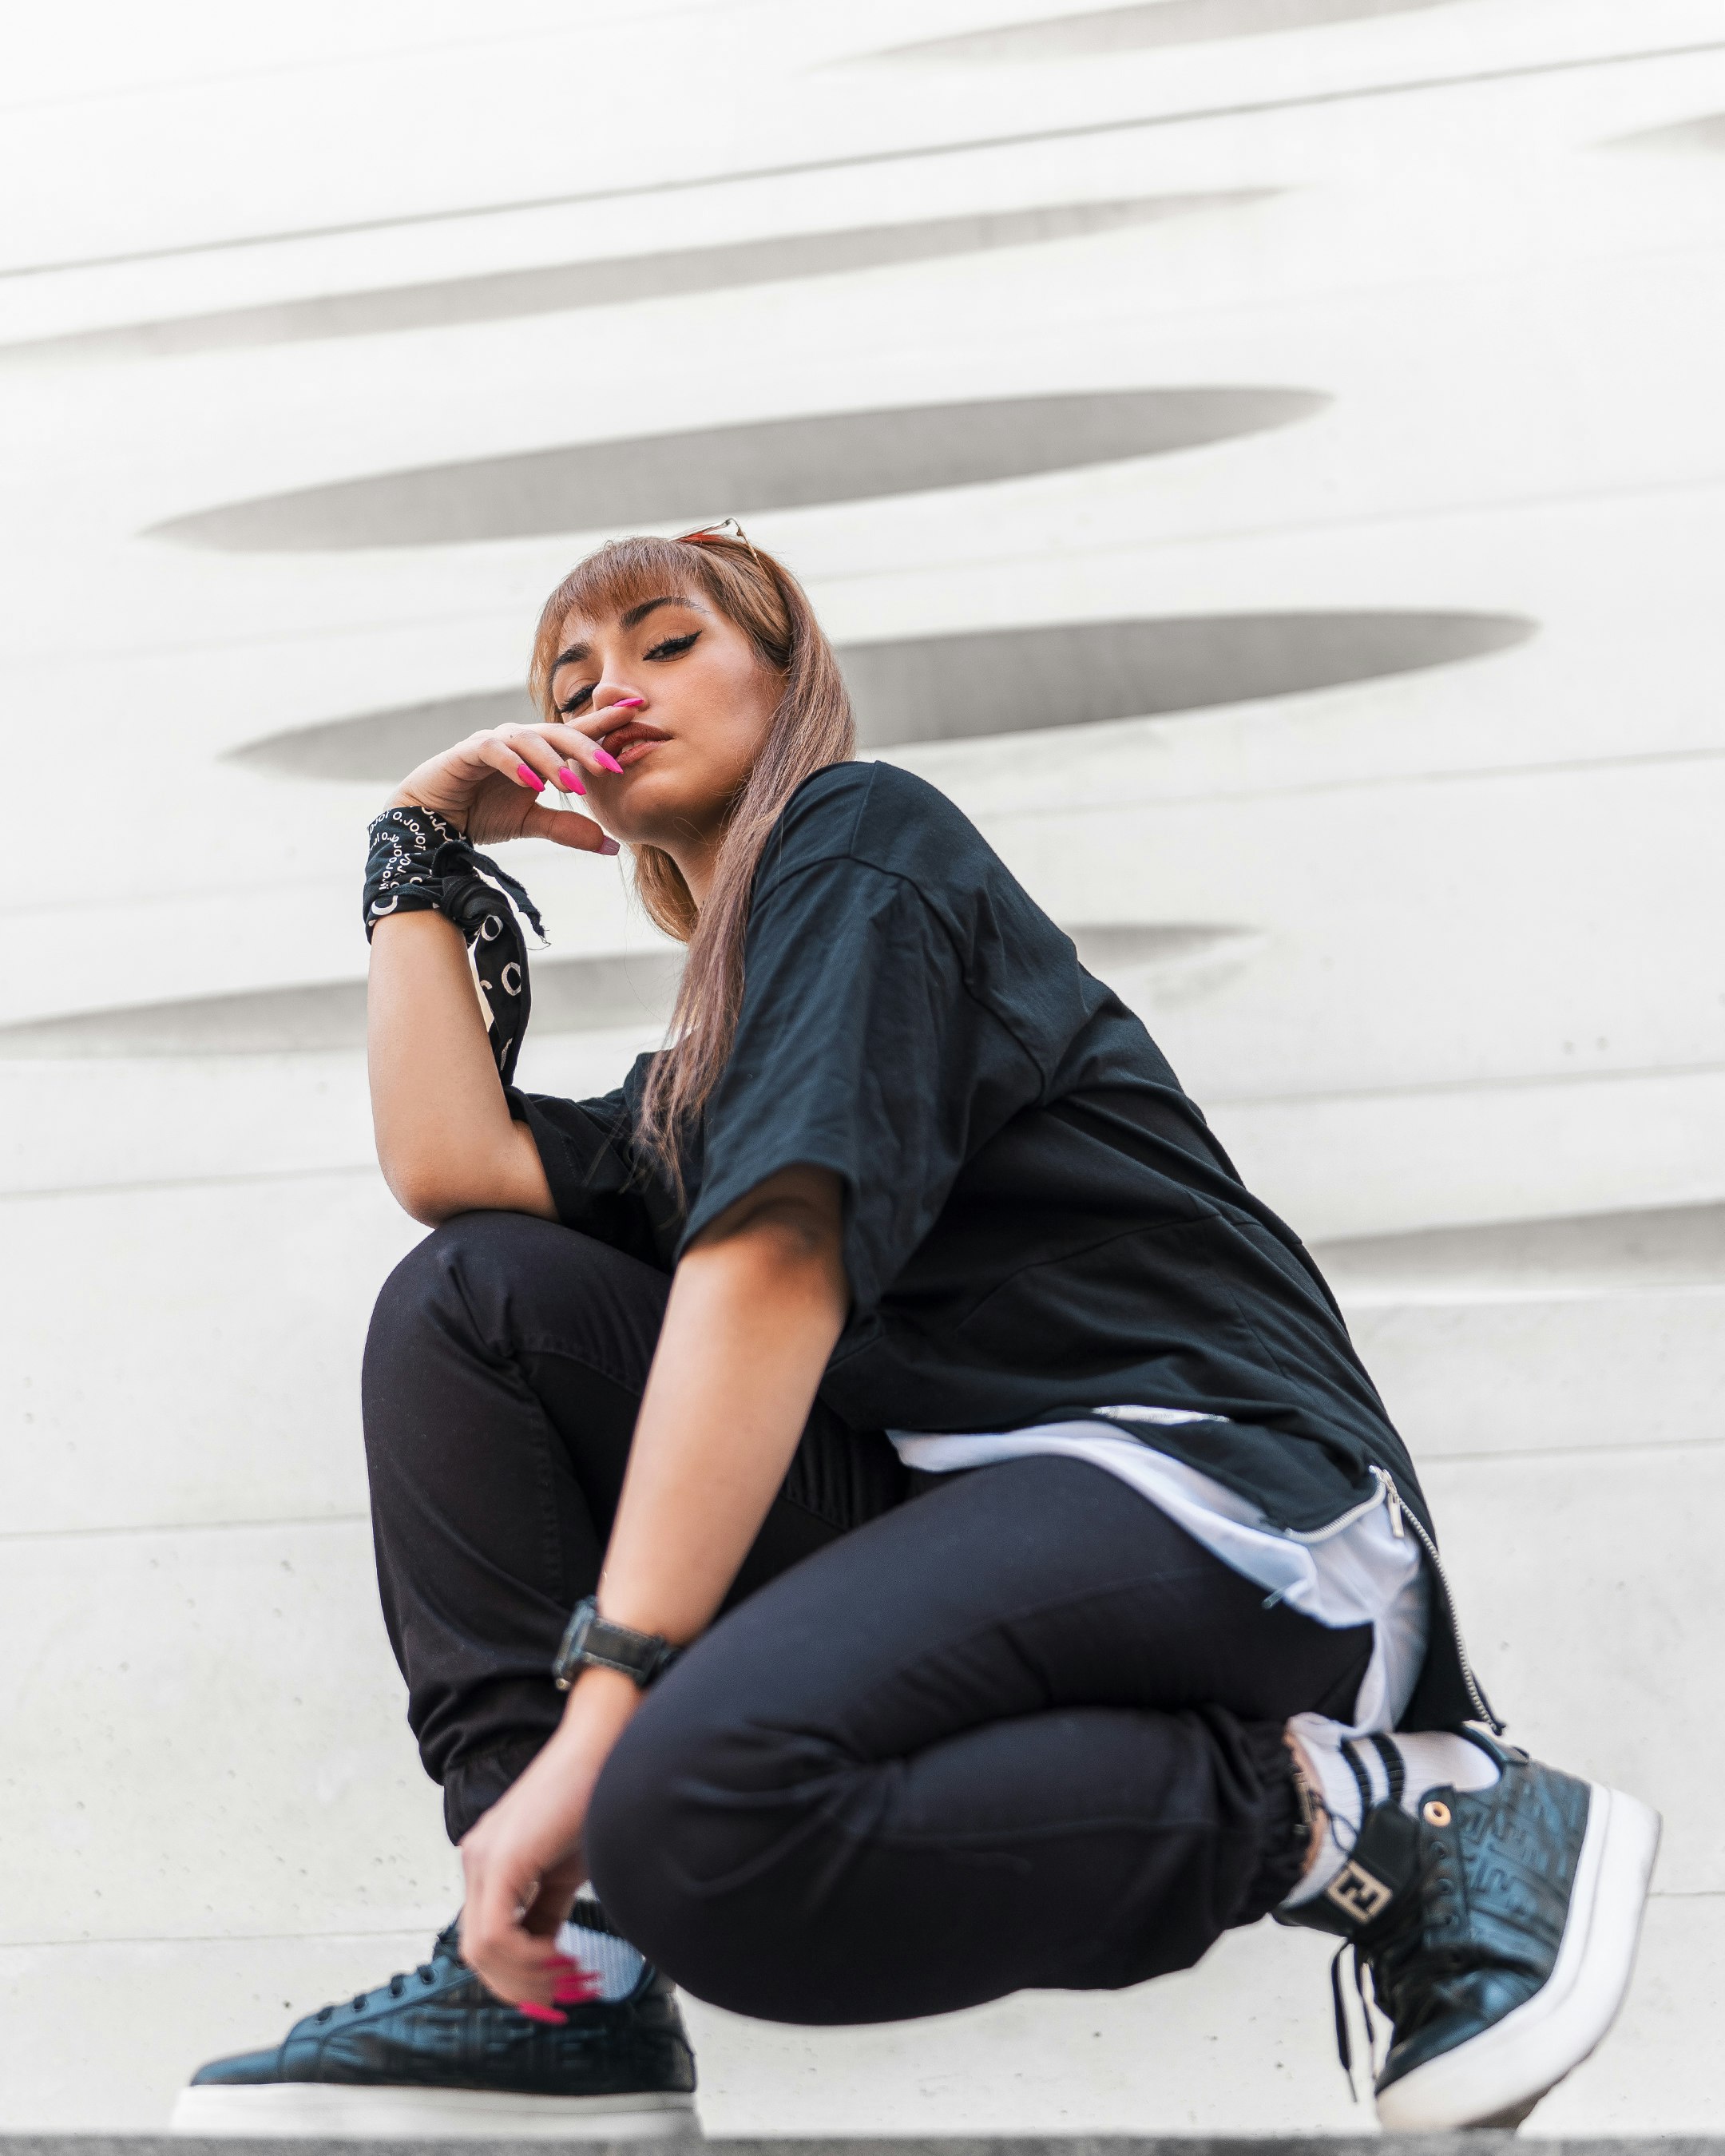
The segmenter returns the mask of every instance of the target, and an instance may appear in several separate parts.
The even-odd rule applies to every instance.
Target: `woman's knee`
[[[603,1906],[633,1943],[679,1980],[711,1998],[711,1971],[727,1940],[735,1944],[732,1884],[757,1853],[757,1805],[775,1774],[757,1738],[666,1691],[649,1697],[614,1749],[596,1784],[585,1839],[590,1872]]]
[[[691,1662],[654,1690],[614,1748],[594,1789],[585,1836],[590,1874],[603,1906],[624,1934],[679,1984],[711,2004],[764,2019],[803,2019],[794,1996],[794,1912],[817,1905],[870,1805],[870,1770],[823,1736],[756,1712],[723,1680],[729,1672]]]
[[[690,1743],[676,1723],[664,1728],[663,1695],[646,1701],[613,1749],[598,1779],[589,1806],[584,1838],[589,1871],[607,1912],[630,1940],[662,1965],[675,1967],[675,1941],[684,1930],[678,1906],[688,1897],[675,1787],[692,1768],[698,1772],[698,1745]]]
[[[367,1450],[376,1465],[380,1450],[393,1457],[406,1441],[442,1417],[434,1411],[465,1372],[492,1370],[511,1358],[514,1318],[511,1280],[530,1276],[537,1256],[531,1230],[564,1233],[523,1214],[475,1214],[459,1216],[424,1237],[394,1267],[378,1293],[368,1328],[362,1368],[362,1404]]]
[[[536,1284],[602,1253],[588,1239],[529,1214],[497,1211],[460,1214],[428,1234],[400,1260],[383,1283],[374,1306],[365,1352],[368,1377],[374,1363],[405,1356],[417,1360],[429,1332],[493,1348],[504,1345],[534,1301]]]
[[[407,1254],[386,1280],[374,1308],[366,1351],[367,1383],[373,1368],[403,1358],[416,1365],[429,1336],[470,1346],[491,1362],[552,1343],[567,1349],[592,1348],[595,1364],[620,1379],[644,1378],[663,1316],[669,1276],[580,1231],[526,1214],[494,1211],[461,1214],[429,1234]]]
[[[375,1302],[368,1334],[367,1353],[368,1363],[377,1354],[395,1352],[434,1322],[448,1322],[452,1287],[458,1290],[461,1276],[490,1257],[495,1238],[486,1232],[486,1224],[503,1216],[468,1214],[456,1218],[428,1234],[403,1256],[385,1280]]]

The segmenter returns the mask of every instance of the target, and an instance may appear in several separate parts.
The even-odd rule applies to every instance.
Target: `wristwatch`
[[[584,1663],[620,1671],[644,1691],[678,1658],[682,1650],[660,1635],[645,1634],[607,1620],[598,1614],[594,1597],[583,1598],[572,1614],[551,1671],[557,1689],[567,1691]]]

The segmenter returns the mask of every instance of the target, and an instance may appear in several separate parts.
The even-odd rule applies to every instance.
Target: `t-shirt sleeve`
[[[684,1245],[726,1209],[780,1169],[798,1164],[831,1169],[845,1185],[845,1264],[855,1314],[875,1309],[938,1215],[963,1164],[1003,1123],[1039,1096],[1043,1081],[1034,1061],[999,1019],[970,992],[960,952],[948,926],[908,880],[848,857],[825,860],[784,877],[757,902],[746,941],[744,993],[733,1050],[706,1111],[701,1189],[684,1233]]]
[[[641,1174],[630,1142],[634,1116],[624,1089],[584,1102],[506,1089],[512,1118],[526,1124],[537,1148],[560,1222],[664,1270],[665,1256],[670,1202],[657,1178]]]

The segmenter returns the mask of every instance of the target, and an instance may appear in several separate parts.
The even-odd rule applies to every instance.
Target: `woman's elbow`
[[[382,1160],[380,1163],[386,1184],[398,1205],[413,1219],[429,1228],[437,1228],[461,1211],[475,1209],[473,1202],[455,1191],[449,1178],[433,1163],[400,1164]]]
[[[537,1151],[521,1127],[511,1126],[511,1137],[520,1132],[518,1142],[495,1154],[476,1158],[470,1151],[416,1152],[406,1160],[380,1147],[379,1163],[387,1185],[402,1209],[423,1225],[434,1229],[460,1214],[479,1211],[516,1211],[555,1220],[557,1211]]]
[[[405,1147],[377,1144],[377,1159],[386,1185],[403,1212],[426,1227],[436,1228],[461,1212],[507,1209],[510,1200],[490,1192],[501,1179],[463,1148],[421,1145]]]

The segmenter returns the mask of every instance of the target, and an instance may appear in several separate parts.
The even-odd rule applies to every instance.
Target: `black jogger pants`
[[[819,1408],[721,1617],[649,1695],[600,1777],[588,1826],[589,1866],[609,1914],[642,1949],[695,1994],[740,2013],[803,2024],[860,2022],[947,2011],[1024,1988],[1118,1988],[1195,1962],[1223,1930],[1265,1914],[1293,1883],[1304,1852],[1282,1724],[1302,1709],[1348,1717],[1372,1650],[1369,1627],[1331,1631],[1266,1599],[1130,1487],[1090,1463],[1041,1456],[938,1478],[906,1476],[882,1434],[851,1432]],[[547,1670],[570,1608],[594,1585],[670,1283],[664,1276],[579,1234],[522,1214],[467,1214],[426,1238],[394,1271],[380,1297],[366,1353],[363,1409],[385,1622],[408,1686],[410,1721],[457,1839],[526,1767],[562,1712]]]

